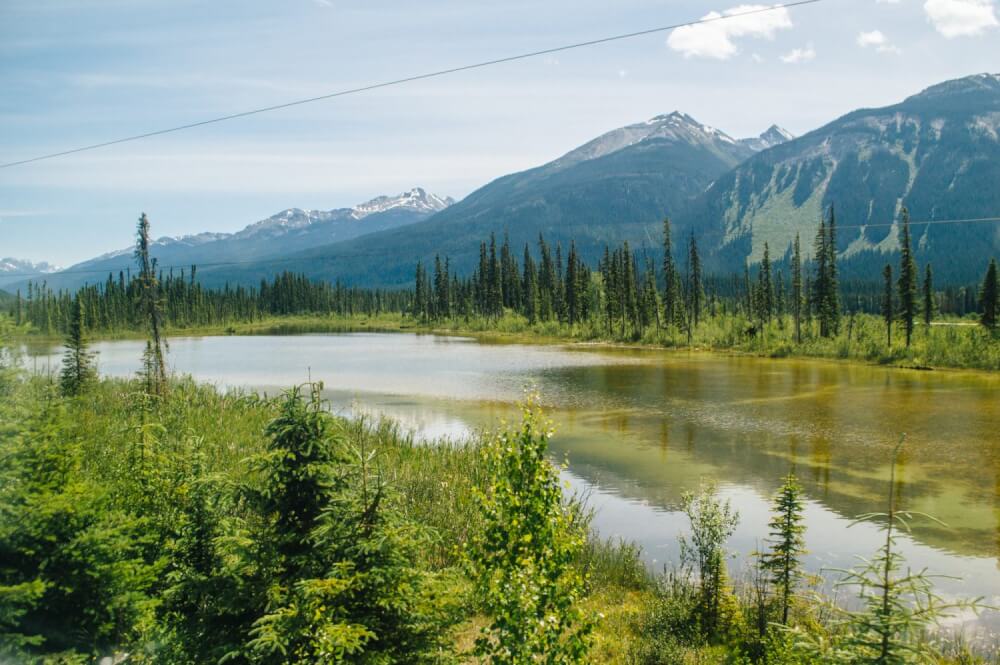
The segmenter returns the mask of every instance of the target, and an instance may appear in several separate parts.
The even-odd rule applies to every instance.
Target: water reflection
[[[871,553],[879,544],[874,525],[847,527],[854,515],[881,509],[885,500],[889,453],[902,432],[908,437],[898,474],[901,507],[933,514],[950,526],[920,523],[903,545],[912,565],[959,577],[941,584],[944,592],[1000,597],[1000,377],[986,374],[908,371],[839,363],[617,350],[479,344],[462,338],[425,335],[359,334],[193,338],[171,340],[170,362],[176,371],[224,386],[249,386],[274,391],[313,378],[325,381],[326,395],[340,412],[389,415],[424,438],[455,438],[513,415],[513,405],[527,386],[538,386],[558,426],[552,453],[571,462],[566,480],[590,494],[601,532],[637,540],[657,565],[676,560],[676,536],[686,522],[676,511],[682,493],[716,480],[741,511],[742,522],[731,544],[743,555],[755,549],[766,530],[767,499],[787,472],[795,472],[807,490],[809,567],[851,566],[856,555]],[[143,346],[138,341],[95,344],[102,373],[127,376],[136,370]]]

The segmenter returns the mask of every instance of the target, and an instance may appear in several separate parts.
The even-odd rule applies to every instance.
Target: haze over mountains
[[[659,249],[661,220],[668,215],[674,222],[675,242],[692,232],[698,240],[709,271],[741,271],[745,261],[759,261],[766,241],[774,258],[783,257],[798,233],[808,254],[822,209],[835,203],[840,230],[838,242],[846,273],[873,281],[898,246],[898,215],[904,203],[915,221],[993,217],[1000,212],[1000,75],[983,74],[941,83],[887,108],[857,110],[797,139],[775,125],[758,137],[737,140],[678,111],[611,131],[540,167],[498,178],[456,203],[416,189],[397,197],[381,197],[359,207],[322,212],[290,209],[234,234],[206,234],[158,241],[152,251],[162,265],[199,264],[199,279],[211,285],[233,282],[251,284],[285,270],[356,284],[390,286],[410,283],[417,260],[432,261],[435,254],[448,255],[458,272],[470,271],[478,256],[478,244],[492,233],[508,236],[518,253],[542,233],[551,244],[575,242],[584,259],[595,261],[606,245],[626,241],[655,255]],[[988,257],[1000,253],[1000,225],[988,223],[914,225],[918,261],[931,261],[940,281],[964,283],[979,279]],[[117,270],[128,263],[128,249],[72,267],[76,275],[48,276],[50,284],[72,285],[106,278],[79,274],[80,269]],[[239,265],[207,265],[238,261]]]
[[[0,258],[0,287],[16,282],[22,281],[27,277],[32,277],[50,274],[59,270],[59,268],[46,262],[34,262],[10,257]]]
[[[453,204],[453,198],[437,196],[418,187],[394,196],[380,196],[354,207],[329,210],[306,210],[291,208],[254,223],[235,233],[204,233],[179,237],[161,237],[152,243],[151,252],[161,266],[183,266],[198,265],[200,270],[210,270],[214,264],[240,262],[258,259],[266,261],[274,257],[282,257],[310,247],[323,246],[357,237],[364,234],[396,228],[421,221]],[[57,285],[102,281],[108,274],[131,268],[133,248],[127,247],[72,266],[65,275],[53,275],[48,278],[50,284]]]

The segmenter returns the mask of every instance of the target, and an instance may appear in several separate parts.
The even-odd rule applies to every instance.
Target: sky
[[[737,138],[758,134],[774,123],[800,135],[857,108],[890,105],[934,83],[975,73],[1000,71],[1000,13],[995,0],[822,0],[815,4],[729,19],[344,97],[98,150],[0,170],[0,255],[67,265],[131,244],[134,224],[141,211],[149,214],[155,236],[231,231],[290,207],[332,209],[419,187],[459,199],[498,176],[543,164],[608,130],[678,109]],[[0,163],[405,76],[591,39],[745,11],[758,5],[712,0],[508,0],[504,2],[372,0],[0,0]]]

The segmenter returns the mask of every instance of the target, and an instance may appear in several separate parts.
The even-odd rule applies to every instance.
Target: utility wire
[[[368,91],[447,75],[540,56],[673,30],[678,28],[726,20],[821,2],[823,0],[800,0],[793,2],[758,8],[726,15],[709,17],[677,24],[601,38],[455,67],[339,91],[314,97],[292,101],[144,133],[1,164],[0,168],[7,168],[92,150],[217,123]]]
[[[286,263],[301,263],[320,260],[324,257],[285,257],[270,259],[265,258],[254,260],[210,262],[201,263],[194,262],[156,267],[158,271],[170,270],[174,269],[181,270],[188,269],[193,265],[199,270],[210,267],[215,267],[245,265],[270,265]],[[108,267],[97,269],[84,269],[59,271],[48,273],[6,273],[0,272],[0,277],[31,277],[43,279],[49,276],[56,276],[76,274],[105,274],[117,271],[123,271],[131,267],[123,264],[118,267]],[[992,217],[957,219],[942,220],[910,221],[910,227],[930,225],[970,223],[995,223],[1000,222],[1000,216]],[[887,227],[897,226],[898,222],[880,223],[850,225],[836,224],[837,229],[852,228]],[[384,257],[385,252],[364,252],[360,253],[351,253],[351,257],[363,256]]]

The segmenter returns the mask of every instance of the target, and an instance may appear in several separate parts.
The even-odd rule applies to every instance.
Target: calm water
[[[310,378],[324,381],[327,396],[341,413],[380,413],[397,419],[423,437],[457,437],[513,414],[512,406],[530,387],[538,388],[556,423],[555,456],[569,459],[568,481],[596,507],[596,526],[602,534],[639,541],[653,566],[677,561],[676,537],[686,529],[686,518],[676,511],[682,493],[714,479],[742,514],[740,528],[730,542],[737,571],[767,532],[768,498],[788,471],[794,471],[808,490],[808,566],[813,570],[854,565],[857,556],[871,554],[879,544],[878,532],[870,523],[849,527],[854,515],[884,509],[890,450],[903,432],[908,439],[898,472],[901,507],[930,513],[948,525],[918,523],[903,544],[910,566],[956,577],[939,582],[944,595],[982,596],[1000,606],[1000,376],[946,371],[922,372],[804,360],[771,360],[666,352],[485,344],[462,338],[404,334],[350,333],[317,335],[179,338],[170,340],[169,364],[177,371],[222,386],[250,387],[272,393]],[[95,343],[102,373],[128,376],[136,371],[143,346],[139,341]],[[38,369],[58,362],[57,354],[33,358]]]

